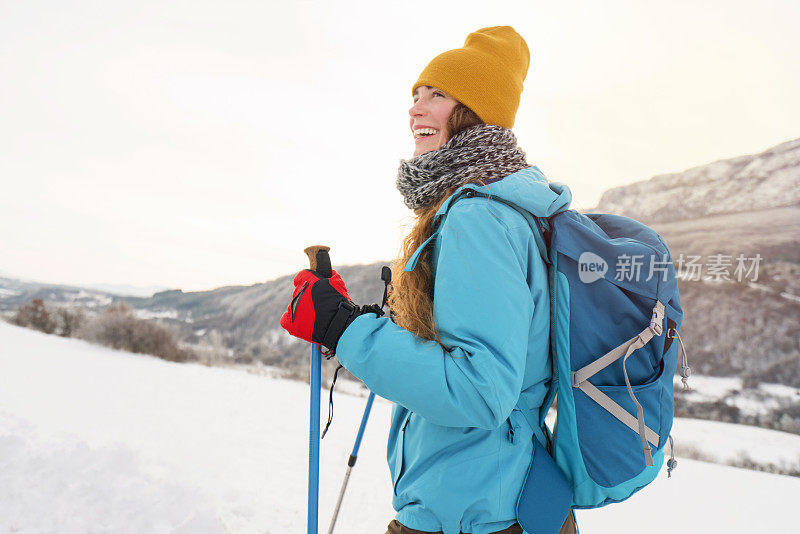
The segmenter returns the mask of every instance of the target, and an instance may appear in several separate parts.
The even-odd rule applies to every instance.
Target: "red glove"
[[[296,275],[293,282],[295,287],[291,301],[280,321],[280,325],[293,336],[315,343],[323,345],[329,349],[329,354],[334,354],[339,339],[346,328],[356,317],[367,311],[384,314],[377,305],[357,307],[351,300],[344,283],[339,274],[333,269],[331,278],[321,278],[316,271],[305,269]]]

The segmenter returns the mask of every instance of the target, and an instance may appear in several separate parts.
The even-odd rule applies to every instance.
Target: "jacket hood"
[[[450,198],[444,202],[437,212],[436,217],[443,215],[461,190],[468,188],[494,195],[514,203],[539,217],[549,217],[561,211],[568,209],[571,202],[571,192],[565,184],[554,182],[549,183],[542,172],[535,166],[531,166],[489,183],[485,186],[478,184],[466,184],[458,188]]]
[[[549,183],[541,171],[536,166],[528,167],[497,180],[489,183],[485,186],[471,183],[459,187],[442,205],[437,212],[434,219],[435,230],[415,251],[409,259],[404,268],[407,273],[414,269],[421,254],[425,247],[435,239],[441,230],[439,222],[456,198],[460,197],[459,193],[466,188],[493,195],[514,203],[538,217],[549,217],[564,210],[568,209],[571,201],[571,192],[565,184],[555,182]]]

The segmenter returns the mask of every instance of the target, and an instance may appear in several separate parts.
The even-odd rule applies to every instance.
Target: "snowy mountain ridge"
[[[609,189],[602,196],[598,205],[586,211],[619,214],[647,223],[696,218],[710,215],[796,205],[800,204],[800,137],[775,146],[757,154],[734,157],[691,168],[681,172],[658,175],[651,179]]]
[[[136,286],[120,284],[95,284],[73,285],[52,283],[4,275],[0,274],[0,312],[7,312],[15,310],[21,305],[29,302],[33,299],[40,298],[47,302],[73,306],[79,305],[92,309],[98,309],[128,297],[149,298],[154,294],[165,289],[160,286]]]

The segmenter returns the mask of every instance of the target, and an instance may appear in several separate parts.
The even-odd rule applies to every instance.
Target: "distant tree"
[[[225,344],[223,336],[218,330],[212,329],[206,335],[201,337],[200,342],[193,346],[193,351],[198,362],[205,365],[217,365],[225,363],[230,363],[232,359],[228,357],[228,349]]]
[[[66,337],[72,337],[86,320],[86,316],[82,308],[79,307],[72,309],[68,307],[59,307],[56,312],[56,317],[59,324],[59,335]]]
[[[179,347],[175,333],[167,328],[155,322],[137,318],[125,303],[120,303],[107,309],[96,317],[89,321],[80,329],[79,336],[84,339],[122,350],[153,355],[171,361],[183,362],[193,358],[191,352]]]
[[[12,323],[22,326],[35,329],[50,334],[55,331],[57,324],[47,309],[42,299],[33,299],[30,303],[20,306],[12,319]]]

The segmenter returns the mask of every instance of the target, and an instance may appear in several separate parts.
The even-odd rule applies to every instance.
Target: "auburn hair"
[[[431,247],[427,247],[421,254],[414,270],[406,273],[404,267],[418,247],[432,234],[434,216],[443,203],[458,187],[454,187],[445,191],[441,198],[426,206],[414,210],[415,216],[413,227],[403,240],[398,258],[392,262],[392,290],[388,302],[396,323],[421,338],[435,341],[448,351],[440,339],[433,315],[433,298],[432,267],[430,261]],[[484,123],[470,108],[459,102],[452,111],[446,125],[448,139],[468,128]]]

